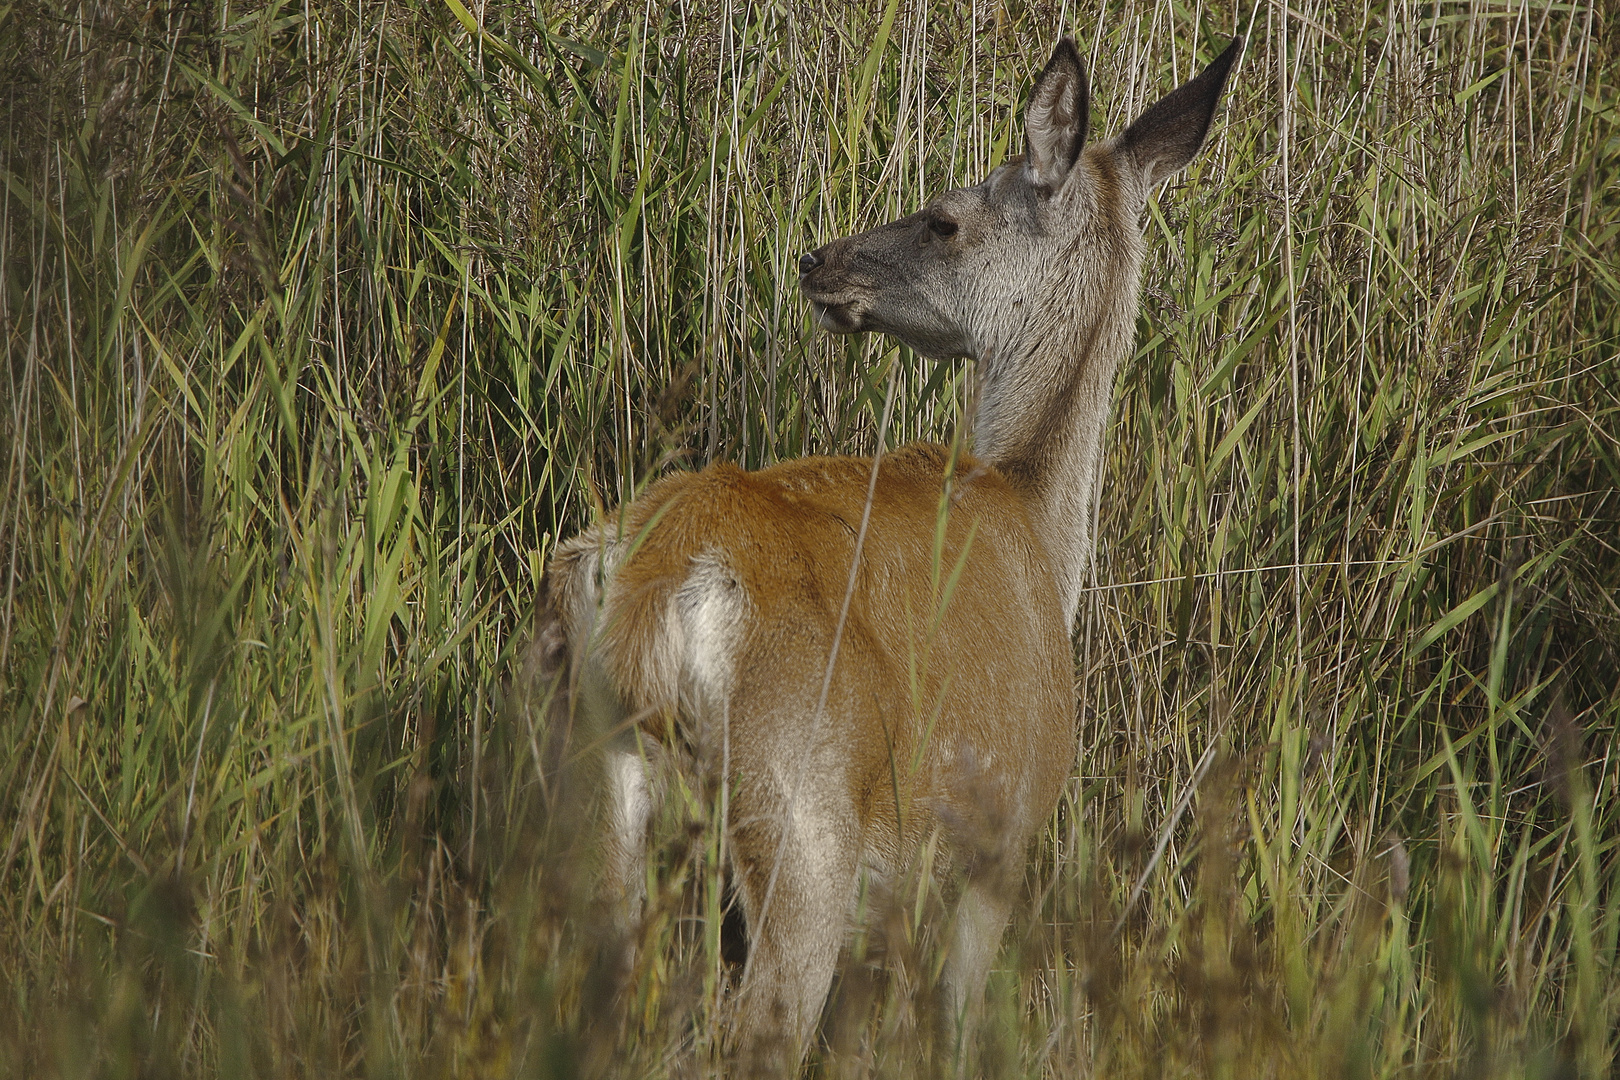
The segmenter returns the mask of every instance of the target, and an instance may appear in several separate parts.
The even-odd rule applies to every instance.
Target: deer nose
[[[798,269],[801,276],[807,275],[824,263],[823,257],[817,252],[809,252],[800,256],[798,263]]]

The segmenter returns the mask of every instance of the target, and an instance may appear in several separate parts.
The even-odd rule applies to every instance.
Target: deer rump
[[[747,923],[750,954],[778,939],[837,953],[862,869],[886,879],[911,865],[926,844],[936,879],[1003,895],[1022,870],[1025,843],[1053,809],[1074,760],[1072,664],[1067,628],[1049,561],[1020,497],[995,469],[937,444],[911,444],[881,457],[875,487],[871,459],[812,456],[751,473],[726,464],[664,478],[620,513],[612,535],[595,528],[560,547],[551,567],[550,618],[566,630],[577,719],[626,754],[636,754],[634,732],[681,753],[711,780],[731,785],[727,843]],[[633,908],[639,904],[632,849],[645,843],[645,788],[609,795],[616,801],[608,886]],[[610,782],[635,789],[634,763],[609,768]],[[851,587],[851,567],[859,541],[860,564]],[[782,1018],[790,1032],[807,1018]]]

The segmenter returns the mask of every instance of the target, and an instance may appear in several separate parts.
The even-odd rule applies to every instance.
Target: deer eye
[[[958,230],[958,224],[950,219],[941,217],[930,217],[928,227],[933,234],[939,237],[948,239],[956,234]]]

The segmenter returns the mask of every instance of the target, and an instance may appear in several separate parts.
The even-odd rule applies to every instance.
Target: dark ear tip
[[[1047,65],[1048,70],[1062,61],[1068,61],[1084,72],[1084,63],[1074,39],[1072,35],[1064,34],[1057,43]]]
[[[1207,66],[1188,86],[1196,85],[1205,89],[1205,93],[1211,93],[1217,97],[1223,92],[1231,72],[1244,49],[1246,39],[1241,35],[1236,35],[1225,50],[1213,60]]]

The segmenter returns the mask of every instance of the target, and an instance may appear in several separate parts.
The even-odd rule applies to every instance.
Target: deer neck
[[[1127,235],[1106,273],[1095,259],[1066,260],[1048,295],[1063,297],[1061,303],[1045,305],[1049,318],[1033,314],[1003,340],[979,351],[978,390],[973,429],[975,454],[1000,470],[1026,499],[1033,524],[1051,559],[1067,623],[1072,625],[1094,549],[1094,518],[1116,373],[1133,344],[1139,289],[1140,241]],[[1107,293],[1086,286],[1108,281]]]

